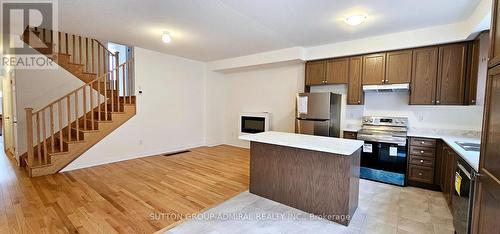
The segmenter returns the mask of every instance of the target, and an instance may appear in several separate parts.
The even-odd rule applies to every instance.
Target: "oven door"
[[[406,157],[407,153],[406,146],[402,146],[397,144],[386,143],[367,141],[365,141],[361,157],[360,178],[366,179],[402,186],[406,186]]]
[[[397,144],[387,143],[381,143],[379,157],[380,169],[386,171],[398,173],[402,174],[406,174],[407,160],[407,150],[406,146],[401,146]]]

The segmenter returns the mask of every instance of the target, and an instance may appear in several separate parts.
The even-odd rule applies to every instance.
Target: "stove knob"
[[[399,120],[395,120],[395,123],[398,124],[401,122]]]

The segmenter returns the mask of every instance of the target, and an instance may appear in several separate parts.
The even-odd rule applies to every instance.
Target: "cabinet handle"
[[[425,151],[420,151],[421,154],[425,153],[423,152]]]
[[[422,173],[418,173],[419,177],[420,176],[424,175]]]
[[[432,99],[431,103],[435,103],[434,99],[433,101]]]
[[[425,141],[422,141],[421,144],[425,144]]]
[[[358,104],[362,103],[360,102],[362,101],[358,100]]]
[[[389,81],[390,80],[385,80],[385,83],[388,83]]]
[[[475,103],[475,100],[471,100],[472,103]]]
[[[385,83],[385,80],[382,80],[382,83]]]
[[[424,161],[425,160],[420,160],[420,163],[423,163]]]
[[[438,104],[441,102],[438,100],[435,102]]]

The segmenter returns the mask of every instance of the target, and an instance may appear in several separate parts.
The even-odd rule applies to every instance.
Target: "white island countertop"
[[[351,155],[363,146],[364,141],[345,139],[328,137],[308,135],[271,131],[261,133],[244,135],[240,136],[239,139],[244,140],[257,142],[277,145],[297,148],[343,155]]]

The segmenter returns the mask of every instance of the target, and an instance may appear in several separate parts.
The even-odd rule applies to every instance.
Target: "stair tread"
[[[100,130],[87,130],[89,129],[85,130],[87,129],[82,129],[80,125],[79,128],[73,127],[71,128],[77,130],[77,131],[86,132],[97,132]]]
[[[63,142],[65,142],[69,144],[72,144],[85,142],[85,141],[82,136],[80,139],[81,140],[77,140],[76,136],[72,136],[71,139],[72,140],[69,140],[68,135],[63,135]],[[60,136],[56,137],[59,138],[59,137]]]
[[[35,156],[33,160],[33,165],[29,165],[27,156],[22,159],[24,160],[26,165],[28,165],[28,167],[33,168],[47,167],[52,165],[52,163],[49,163],[45,164],[39,161],[37,157]]]

